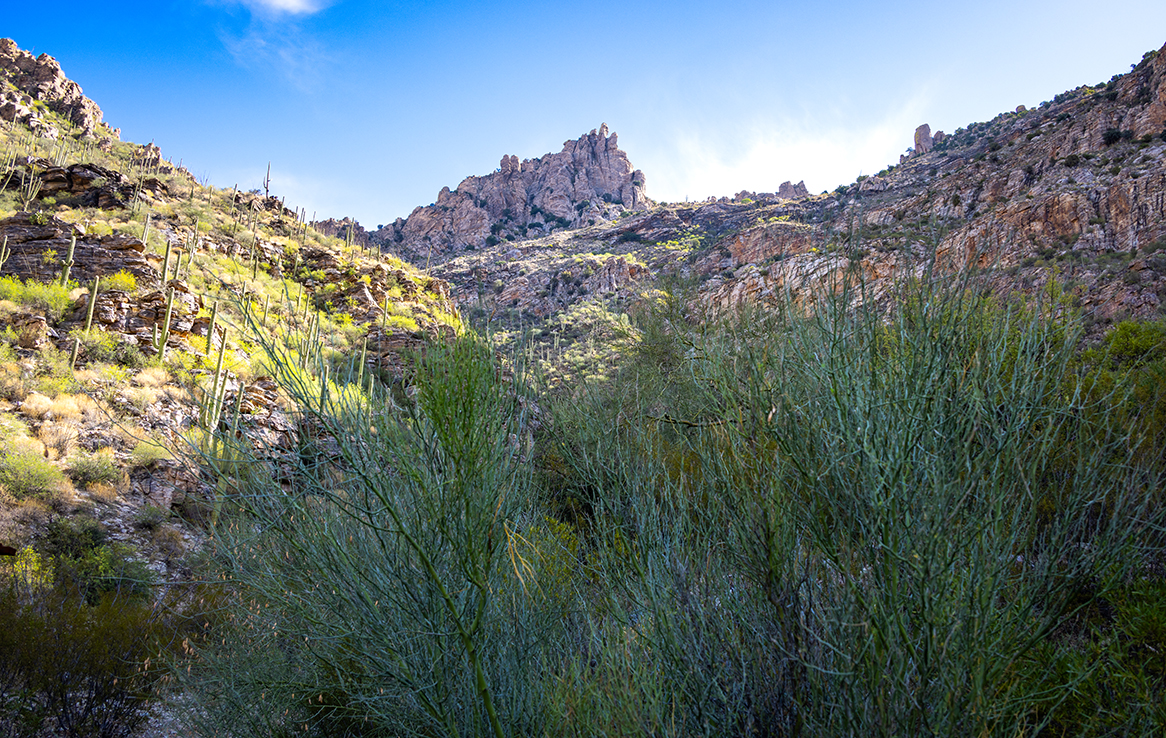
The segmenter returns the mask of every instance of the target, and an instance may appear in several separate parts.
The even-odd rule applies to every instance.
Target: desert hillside
[[[1158,735],[1166,722],[1166,49],[1147,53],[1129,72],[951,132],[903,131],[914,145],[878,174],[814,195],[801,183],[692,203],[658,202],[606,124],[532,160],[505,154],[496,171],[475,175],[375,231],[339,214],[312,215],[271,188],[201,181],[153,144],[127,142],[54,59],[0,39],[0,735],[20,736]]]

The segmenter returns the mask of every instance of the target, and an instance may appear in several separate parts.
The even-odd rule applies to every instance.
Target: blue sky
[[[26,49],[54,56],[130,141],[156,143],[202,178],[218,186],[258,187],[270,160],[274,190],[323,217],[355,216],[369,228],[407,214],[468,175],[492,172],[503,154],[537,157],[606,122],[635,166],[646,172],[648,195],[668,201],[776,189],[782,180],[804,180],[812,192],[826,190],[897,162],[920,122],[948,131],[1022,105],[1033,106],[1079,84],[1106,81],[1166,42],[1166,4],[1159,0],[1128,2],[832,2],[704,2],[631,0],[615,3],[316,0],[156,0],[149,2],[18,4],[3,11],[0,32]]]

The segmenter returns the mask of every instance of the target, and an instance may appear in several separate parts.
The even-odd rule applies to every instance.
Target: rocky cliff
[[[12,39],[0,39],[0,118],[25,124],[35,133],[44,138],[56,139],[60,132],[42,115],[45,108],[60,114],[81,128],[86,135],[93,135],[102,121],[102,112],[95,102],[86,97],[77,83],[67,78],[55,58],[45,54],[35,57],[30,53],[20,49]]]
[[[776,196],[744,192],[712,202],[656,206],[623,219],[517,243],[501,243],[447,260],[434,271],[454,285],[453,295],[465,308],[486,316],[509,317],[515,325],[554,327],[584,303],[624,305],[660,275],[675,274],[695,279],[700,301],[715,309],[778,299],[791,292],[797,299],[846,275],[865,280],[870,295],[881,296],[898,278],[935,266],[950,273],[972,264],[999,294],[1034,294],[1053,280],[1064,286],[1097,332],[1122,318],[1152,319],[1166,312],[1166,51],[1148,53],[1133,71],[1097,85],[1077,87],[1033,109],[1020,108],[946,135],[925,125],[904,133],[904,143],[914,144],[898,164],[829,193],[810,196],[798,185],[782,186]]]
[[[987,271],[999,292],[1032,291],[1054,278],[1067,285],[1091,316],[1102,323],[1126,317],[1151,318],[1160,315],[1166,294],[1166,49],[1146,54],[1133,71],[1097,85],[1077,87],[1032,110],[1022,107],[983,123],[974,123],[948,136],[931,137],[925,125],[915,132],[915,149],[896,166],[780,213],[789,223],[763,222],[729,236],[720,253],[701,258],[697,269],[709,277],[704,288],[710,302],[722,305],[808,287],[845,270],[864,275],[870,285],[883,286],[905,269],[934,264],[948,269],[973,264]]]
[[[634,170],[625,153],[618,147],[617,136],[604,125],[575,140],[565,142],[562,152],[520,161],[515,155],[504,155],[495,173],[465,178],[454,190],[443,188],[434,204],[416,208],[407,219],[400,219],[372,234],[373,241],[416,260],[439,261],[469,251],[503,242],[537,237],[556,231],[618,219],[624,211],[641,211],[653,205],[644,193],[645,179],[642,172]]]

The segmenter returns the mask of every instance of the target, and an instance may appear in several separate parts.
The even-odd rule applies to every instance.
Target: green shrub
[[[137,290],[138,284],[135,276],[125,270],[121,270],[113,275],[101,279],[100,288],[103,290],[111,290],[129,292],[133,292]]]
[[[36,453],[0,453],[0,484],[15,500],[36,499],[50,501],[58,497],[67,483],[63,472],[53,464]]]
[[[301,435],[293,481],[302,494],[278,496],[269,474],[256,474],[242,481],[217,458],[240,453],[251,467],[250,448],[222,439],[231,450],[206,461],[225,494],[220,506],[233,524],[218,524],[216,556],[230,556],[247,569],[237,602],[264,603],[259,609],[235,608],[225,646],[201,654],[212,675],[194,690],[226,677],[230,684],[207,717],[239,734],[272,735],[296,723],[319,735],[334,735],[356,725],[371,733],[475,735],[542,734],[538,680],[545,664],[538,641],[549,633],[550,617],[527,609],[522,587],[507,563],[509,532],[543,523],[520,518],[527,489],[510,440],[520,406],[501,385],[491,352],[483,343],[468,338],[447,346],[433,344],[415,364],[416,407],[405,416],[382,409],[374,414],[375,432],[364,422],[370,407],[360,394],[335,387],[322,397],[318,386],[305,388],[299,371],[284,376],[312,418],[350,419],[352,432],[334,459],[308,435]],[[247,636],[266,610],[291,605],[281,627],[293,652],[281,658],[268,649],[275,643]],[[274,536],[234,538],[236,514],[276,533],[259,520],[295,519]],[[310,624],[320,581],[328,581],[327,597],[339,597],[327,608],[338,616],[320,630]],[[325,553],[323,528],[339,533],[347,552]],[[362,574],[342,562],[364,560],[370,555],[382,563]],[[357,473],[345,482],[331,472],[342,469]],[[394,457],[392,470],[377,460]],[[318,641],[310,632],[331,634]],[[388,408],[383,395],[374,406]],[[356,590],[353,575],[365,580]]]
[[[134,518],[134,525],[138,528],[153,531],[157,529],[170,518],[170,512],[163,508],[152,505],[146,505],[139,509]]]
[[[63,735],[72,738],[118,738],[135,734],[148,717],[145,709],[167,677],[166,659],[179,655],[183,634],[181,621],[143,601],[131,601],[108,594],[92,606],[55,588],[22,588],[16,580],[0,576],[0,732],[7,736]]]
[[[0,300],[9,300],[44,314],[50,323],[57,323],[72,306],[68,288],[55,283],[45,284],[30,279],[23,282],[16,276],[0,277]]]
[[[80,352],[86,361],[116,364],[120,366],[133,369],[142,368],[148,365],[148,360],[135,343],[122,340],[119,334],[108,332],[98,328],[93,328],[88,331],[77,329],[70,332],[70,337],[80,340]]]
[[[968,279],[957,284],[906,281],[879,306],[834,283],[798,302],[714,319],[696,313],[679,289],[638,310],[624,327],[620,363],[607,376],[541,395],[536,429],[521,361],[498,362],[491,347],[473,338],[432,345],[410,365],[413,393],[362,390],[317,380],[269,346],[269,362],[304,415],[283,479],[267,472],[270,462],[230,434],[207,436],[202,468],[219,492],[210,507],[215,562],[236,587],[225,632],[204,651],[189,684],[209,725],[239,735],[370,733],[428,735],[1035,735],[1052,726],[1064,734],[1152,734],[1165,685],[1144,663],[1162,644],[1163,447],[1114,412],[1134,396],[1120,380],[1105,385],[1077,353],[1083,330],[1053,290],[1022,307],[987,298],[989,285]],[[1157,354],[1151,331],[1128,331],[1131,361],[1148,370]],[[1081,691],[1099,669],[1092,657],[1110,658],[1116,685]]]
[[[136,444],[134,448],[131,452],[130,462],[130,466],[134,468],[148,467],[159,460],[171,458],[172,454],[166,447],[157,441],[149,440],[143,440]]]
[[[52,559],[76,559],[84,557],[107,543],[108,536],[104,527],[97,521],[91,518],[70,519],[66,518],[57,518],[48,524],[40,543],[37,547],[40,553]]]
[[[111,451],[105,449],[92,454],[83,454],[74,458],[69,465],[68,474],[76,485],[86,488],[94,485],[105,484],[114,484],[122,481],[124,475]]]
[[[52,561],[56,576],[55,585],[93,604],[107,593],[116,593],[123,597],[145,597],[153,583],[153,573],[134,557],[132,550],[124,544],[110,542],[103,526],[96,521],[88,518],[73,519],[57,518],[50,523],[37,549]]]

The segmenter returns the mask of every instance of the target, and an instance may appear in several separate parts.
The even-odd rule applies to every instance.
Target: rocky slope
[[[132,545],[134,555],[166,582],[190,575],[185,555],[195,548],[214,493],[191,460],[172,450],[197,452],[200,440],[224,431],[227,423],[274,459],[294,445],[295,424],[271,377],[263,346],[278,346],[311,374],[324,374],[360,355],[367,369],[391,384],[405,373],[404,355],[462,330],[448,286],[381,252],[364,249],[335,231],[348,223],[324,222],[317,229],[278,198],[199,185],[186,170],[167,164],[156,146],[122,142],[98,124],[100,113],[50,57],[30,55],[4,40],[0,44],[6,89],[42,103],[0,125],[0,545],[15,549],[39,546],[46,526],[59,519],[96,519],[114,540]],[[52,483],[33,491],[9,474],[22,463],[41,470]],[[108,473],[98,485],[74,472],[96,458]],[[217,387],[221,414],[207,412]],[[144,513],[153,516],[148,527],[137,523]]]
[[[384,248],[423,262],[441,261],[467,251],[615,219],[626,211],[641,211],[653,205],[644,193],[645,179],[642,172],[633,169],[624,151],[618,148],[617,136],[604,125],[576,140],[565,142],[562,152],[520,161],[515,155],[504,155],[495,173],[465,178],[453,191],[444,187],[433,204],[415,209],[407,219],[400,219],[372,234],[372,239]]]
[[[434,271],[454,285],[454,296],[464,308],[527,326],[551,326],[581,301],[625,303],[656,278],[669,273],[696,279],[702,303],[720,309],[828,288],[844,275],[865,280],[870,295],[879,296],[899,277],[935,266],[950,271],[974,263],[996,291],[1034,293],[1053,279],[1062,283],[1099,328],[1124,317],[1147,319],[1162,315],[1166,282],[1166,52],[1148,52],[1136,68],[1105,83],[1073,89],[1030,111],[1023,108],[945,135],[922,126],[899,164],[830,193],[789,199],[740,192],[733,200],[656,206],[618,220],[538,239],[492,245],[448,260]]]
[[[28,126],[32,132],[43,138],[56,139],[59,134],[58,128],[44,119],[43,112],[46,108],[62,115],[80,128],[84,136],[93,136],[102,122],[102,112],[96,103],[84,96],[82,89],[77,83],[67,78],[56,60],[45,53],[36,57],[18,47],[14,40],[0,38],[0,119],[19,122]]]

